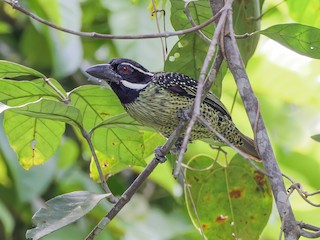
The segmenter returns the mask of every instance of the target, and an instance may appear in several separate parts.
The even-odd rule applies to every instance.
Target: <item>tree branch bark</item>
[[[224,52],[228,66],[236,82],[238,90],[249,118],[251,126],[254,132],[258,150],[262,158],[265,170],[268,176],[271,187],[277,208],[282,221],[283,231],[285,239],[295,240],[300,237],[300,227],[298,226],[288,199],[285,186],[283,181],[281,172],[276,160],[265,126],[263,119],[259,110],[259,103],[253,91],[248,77],[234,36],[232,20],[232,12],[229,12],[225,31],[228,35],[224,36],[223,41]],[[214,15],[223,6],[224,0],[209,0]]]

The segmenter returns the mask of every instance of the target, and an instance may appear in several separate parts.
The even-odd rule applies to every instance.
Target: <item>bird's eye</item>
[[[134,71],[133,70],[130,66],[126,65],[119,65],[118,68],[118,72],[122,74],[130,74]]]

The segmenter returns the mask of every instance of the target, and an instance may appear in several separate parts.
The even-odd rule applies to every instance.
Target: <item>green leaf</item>
[[[207,156],[198,156],[191,160],[188,164],[193,170],[186,169],[186,181],[190,188],[190,193],[196,209],[204,233],[208,239],[230,239],[234,238],[249,239],[258,239],[260,235],[267,223],[272,209],[272,196],[265,176],[257,171],[245,160],[237,154],[226,167],[221,166],[212,159]],[[198,221],[187,190],[185,190],[186,198],[189,214],[195,226],[199,228]],[[199,171],[193,169],[203,169]],[[202,171],[207,168],[209,170]]]
[[[242,34],[255,32],[260,30],[260,20],[259,20],[261,8],[259,0],[249,0],[251,1],[243,0],[237,0],[239,1],[234,1],[233,6],[233,14],[234,30],[236,34],[240,35]],[[237,39],[237,43],[242,57],[243,62],[246,64],[253,54],[257,46],[259,39],[259,35],[254,35],[249,38]]]
[[[46,78],[46,76],[35,70],[16,63],[11,62],[2,60],[0,60],[0,78],[10,78],[23,77],[28,78],[32,77],[37,78]]]
[[[33,217],[33,221],[36,227],[28,230],[26,234],[26,238],[36,240],[73,222],[77,220],[82,217],[94,208],[102,199],[107,197],[110,194],[96,194],[85,191],[79,191],[66,194],[60,195],[46,202],[46,207],[42,208],[35,213]]]
[[[2,147],[0,154],[0,184],[4,186],[8,186],[11,185],[11,181],[8,173],[7,165],[6,165],[4,157],[2,155],[2,151],[4,151],[4,150]],[[1,217],[1,213],[0,215]]]
[[[34,165],[42,164],[52,156],[59,145],[61,137],[65,129],[65,124],[63,123],[45,119],[39,119],[17,114],[10,111],[5,112],[4,124],[4,128],[11,146],[18,155],[18,159],[20,164],[23,168],[28,169]]]
[[[21,165],[26,169],[29,169],[32,165],[42,164],[52,156],[59,145],[63,133],[65,128],[65,122],[77,127],[81,128],[82,120],[81,113],[75,108],[60,102],[46,99],[38,99],[40,100],[19,106],[11,107],[3,104],[0,108],[0,112],[6,110],[4,121],[4,127],[8,137],[10,144],[17,154]]]
[[[167,59],[165,63],[165,72],[178,72],[186,75],[191,77],[196,80],[198,79],[202,66],[208,50],[208,46],[197,34],[193,33],[192,34],[188,34],[180,38],[180,39],[174,46],[170,52]],[[227,71],[227,65],[224,60],[221,67],[211,88],[214,94],[219,97],[221,96],[222,86],[222,81]]]
[[[126,113],[123,113],[105,120],[96,126],[93,130],[101,128],[106,128],[109,130],[102,131],[98,136],[94,134],[93,137],[93,142],[97,149],[111,144],[110,148],[116,148],[110,141],[111,138],[104,138],[101,134],[109,134],[111,130],[111,136],[118,134],[121,129],[125,131],[128,130],[128,134],[132,133],[138,137],[136,142],[124,135],[126,139],[120,139],[128,150],[125,150],[127,155],[121,154],[111,154],[115,151],[110,151],[106,148],[102,149],[105,153],[97,151],[98,158],[104,175],[113,175],[133,165],[145,166],[145,159],[153,154],[155,147],[162,145],[165,139],[159,135],[161,134],[156,133],[151,129],[142,125],[133,119]],[[95,180],[99,180],[99,176],[92,158],[90,168],[90,176]],[[142,133],[141,130],[145,130]]]
[[[178,42],[174,46],[170,52],[166,61],[165,66],[165,71],[173,71],[182,73],[187,75],[195,79],[199,78],[200,71],[208,49],[209,44],[202,39],[195,33],[191,33],[180,37]],[[192,27],[187,17],[184,12],[185,2],[178,0],[171,0],[171,23],[175,30],[180,30]],[[188,6],[190,13],[194,20],[196,24],[200,24],[208,20],[212,15],[211,9],[208,1],[201,0],[199,1],[191,1]],[[205,35],[209,37],[213,36],[214,27],[212,25],[203,29],[202,30]]]
[[[100,123],[98,128],[94,128],[92,139],[94,145],[96,149],[106,155],[107,159],[115,159],[130,166],[135,165],[141,166],[145,166],[146,164],[143,158],[144,154],[144,142],[143,133],[141,130],[142,126],[125,113],[107,119]]]
[[[311,136],[312,139],[318,142],[320,142],[320,134],[316,134],[316,135]]]
[[[139,130],[154,131],[152,128],[144,126],[135,120],[125,112],[123,113],[122,113],[106,119],[101,122],[95,126],[92,130],[93,131],[98,128],[125,128]]]
[[[86,130],[90,130],[91,129],[103,121],[103,120],[124,112],[124,110],[120,103],[120,102],[112,90],[98,86],[92,86],[88,85],[86,86],[82,86],[72,90],[69,94],[71,100],[71,104],[78,109],[81,113],[83,117],[83,125]]]
[[[185,13],[184,14],[185,3],[184,1],[176,0],[171,0],[171,21],[172,25],[175,30],[181,30],[192,27]],[[200,24],[203,23],[212,17],[212,13],[211,8],[208,1],[204,0],[200,0],[196,1],[190,1],[188,5],[189,12],[196,24]],[[206,27],[202,30],[205,35],[210,38],[213,36],[214,28],[212,25]]]
[[[38,82],[40,81],[20,81],[8,80],[0,79],[0,101],[3,102],[11,101],[10,103],[13,104],[22,104],[27,103],[31,101],[34,101],[35,97],[41,98],[44,97],[51,97],[59,99],[59,95],[54,91],[51,88],[49,89],[47,84],[41,85],[41,82],[44,83],[44,81]],[[11,99],[12,100],[20,100],[18,101],[12,102]]]
[[[126,164],[113,157],[111,157],[99,151],[95,151],[98,158],[99,164],[103,173],[103,174],[107,179],[109,175],[110,176],[122,171],[128,168],[128,164]],[[90,164],[90,176],[94,181],[99,182],[101,181],[95,162],[92,156]]]
[[[164,66],[165,71],[170,72],[170,71],[182,73],[191,77],[197,80],[199,76],[204,60],[206,56],[209,44],[202,39],[195,33],[191,33],[180,37],[178,42],[174,46],[170,52]],[[183,11],[185,3],[184,1],[171,0],[172,7],[171,22],[175,30],[179,30],[191,27],[190,23]],[[191,15],[196,23],[196,24],[200,24],[206,21],[213,15],[208,1],[194,1],[189,4],[189,10]],[[225,61],[224,61],[212,87],[212,91],[219,97],[221,96],[222,80],[226,74],[227,68]],[[210,38],[213,36],[214,27],[211,25],[202,30],[205,35]]]
[[[154,151],[156,147],[161,146],[165,143],[165,139],[163,136],[156,132],[146,131],[144,131],[144,143],[145,147],[144,152],[144,156],[143,158],[145,159],[149,157],[154,155]]]
[[[313,58],[320,59],[320,29],[313,27],[295,23],[290,24],[283,24],[271,26],[270,28],[260,31],[259,33],[263,34],[268,37],[288,48],[300,54]]]
[[[27,116],[36,118],[40,118],[64,122],[77,127],[80,128],[82,127],[82,116],[78,109],[72,106],[67,105],[61,102],[56,101],[47,99],[39,99],[39,100],[25,104],[20,106],[10,107],[3,104],[2,109],[7,110],[13,111],[13,112]],[[0,111],[1,114],[1,108]]]
[[[179,41],[173,47],[169,54],[165,64],[165,72],[177,72],[182,73],[191,77],[197,80],[199,77],[200,71],[202,67],[208,48],[208,44],[203,41],[196,33],[188,34],[181,37]]]

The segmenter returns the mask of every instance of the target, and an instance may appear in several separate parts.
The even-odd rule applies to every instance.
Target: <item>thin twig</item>
[[[156,34],[149,34],[127,35],[122,35],[104,34],[93,32],[85,32],[77,31],[69,29],[59,26],[36,15],[30,12],[26,9],[21,6],[17,1],[7,0],[2,0],[6,3],[10,5],[15,9],[23,13],[33,19],[50,27],[60,31],[68,33],[74,35],[83,37],[87,37],[101,39],[144,39],[168,37],[187,34],[197,31],[207,26],[213,22],[220,16],[220,11],[214,16],[207,21],[197,26],[190,28],[182,30],[171,32],[164,32]]]
[[[184,129],[186,124],[184,120],[181,119],[175,131],[171,135],[166,142],[160,149],[160,155],[155,154],[155,156],[145,169],[139,175],[129,187],[121,196],[117,202],[107,214],[95,227],[90,233],[85,240],[91,240],[95,239],[98,235],[106,226],[120,211],[129,201],[135,193],[148,177],[159,163],[165,162],[164,156],[167,154],[178,139],[181,133]]]
[[[159,20],[158,15],[159,12],[163,12],[164,26],[164,30],[165,28],[165,10],[158,10],[156,5],[155,0],[152,0],[152,5],[153,9],[152,16],[155,15],[157,29],[159,34],[161,32]],[[163,54],[163,60],[165,64],[165,60],[167,52],[166,49],[167,49],[166,44],[166,39],[160,38],[161,46]]]
[[[203,240],[207,240],[206,239],[204,232],[199,215],[197,210],[196,205],[194,201],[192,196],[191,189],[189,189],[193,186],[190,186],[187,182],[186,184],[186,179],[184,174],[181,175],[183,175],[183,179],[185,186],[185,188],[187,191],[189,198],[190,201],[193,209],[193,211],[197,220],[197,223]]]
[[[91,139],[91,134],[88,134],[83,128],[82,133],[83,137],[85,138],[88,144],[94,160],[95,162],[96,167],[98,171],[99,176],[101,183],[102,186],[106,193],[110,193],[110,195],[108,197],[109,201],[113,203],[116,203],[118,200],[112,193],[106,182],[97,156],[93,145]]]
[[[308,196],[313,196],[311,195],[310,195],[304,191],[303,192],[302,185],[299,183],[296,182],[292,184],[289,188],[289,190],[294,189],[292,190],[296,190],[301,197],[305,201],[309,204],[315,207],[320,207],[320,204],[313,203],[313,202],[308,199]]]
[[[186,1],[184,8],[184,12],[186,15],[190,23],[193,27],[197,26],[192,17],[189,10],[189,7],[188,7],[191,2],[194,4],[194,2],[192,1]],[[206,36],[203,34],[201,30],[199,30],[195,32],[201,37],[199,38],[202,38],[206,43],[210,44],[211,40]]]
[[[298,224],[302,230],[301,231],[301,236],[308,238],[319,238],[320,236],[320,228],[316,226],[311,225],[303,222],[299,222]],[[308,231],[304,230],[305,229],[310,230]],[[314,232],[309,232],[312,231]]]

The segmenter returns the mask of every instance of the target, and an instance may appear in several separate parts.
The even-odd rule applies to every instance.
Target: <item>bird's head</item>
[[[86,73],[95,79],[97,79],[99,84],[108,83],[123,104],[132,102],[139,96],[139,92],[147,86],[150,82],[152,78],[153,74],[136,62],[132,60],[128,59],[120,58],[112,59],[109,63],[105,64],[94,65],[86,70]]]

